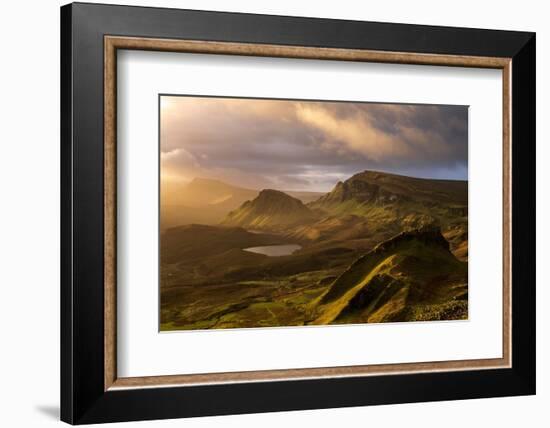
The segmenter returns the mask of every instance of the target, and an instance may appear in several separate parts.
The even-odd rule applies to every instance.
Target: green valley
[[[327,194],[266,189],[256,191],[240,188],[214,180],[197,179],[181,188],[171,188],[171,201],[176,201],[169,210],[161,208],[160,270],[161,296],[161,330],[268,327],[354,323],[368,323],[466,319],[468,314],[468,185],[466,181],[423,179],[366,170],[336,184]],[[292,248],[292,252],[271,256],[249,250],[268,247]],[[178,206],[185,206],[185,214],[178,214]],[[190,211],[189,199],[196,202]]]

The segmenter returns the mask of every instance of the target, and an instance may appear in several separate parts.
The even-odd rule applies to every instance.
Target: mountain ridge
[[[328,208],[331,204],[354,200],[360,203],[368,203],[389,204],[413,200],[420,202],[440,204],[463,205],[467,204],[468,181],[419,178],[376,171],[366,170],[353,175],[345,181],[339,181],[332,190],[318,200],[308,205],[321,208]]]
[[[371,251],[360,257],[332,282],[331,286],[316,302],[316,318],[311,322],[315,324],[338,323],[350,318],[364,322],[376,322],[422,320],[437,320],[446,316],[445,311],[452,311],[456,318],[467,318],[467,290],[467,264],[458,260],[451,252],[448,241],[443,237],[439,228],[433,226],[429,226],[413,231],[403,232],[379,244]]]

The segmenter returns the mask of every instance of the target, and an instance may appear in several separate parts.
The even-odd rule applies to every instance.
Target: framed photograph
[[[61,368],[61,420],[77,424],[535,394],[535,37],[533,33],[75,3],[61,8],[61,189],[62,195]]]

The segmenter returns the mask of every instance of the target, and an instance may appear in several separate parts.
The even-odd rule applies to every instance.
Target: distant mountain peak
[[[227,225],[240,226],[245,228],[256,229],[276,230],[297,225],[314,218],[312,211],[299,200],[281,191],[270,189],[263,189],[255,199],[246,202],[237,209],[229,213],[223,223]]]
[[[277,199],[294,200],[300,202],[299,200],[281,191],[276,190],[272,189],[264,189],[260,191],[256,200],[260,201],[261,200],[270,200]]]

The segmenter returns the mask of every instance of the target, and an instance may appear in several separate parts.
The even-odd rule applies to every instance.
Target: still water
[[[296,251],[302,248],[300,245],[294,244],[286,244],[284,245],[278,245],[262,246],[246,248],[243,250],[250,252],[259,254],[263,254],[267,256],[274,257],[290,255]]]

